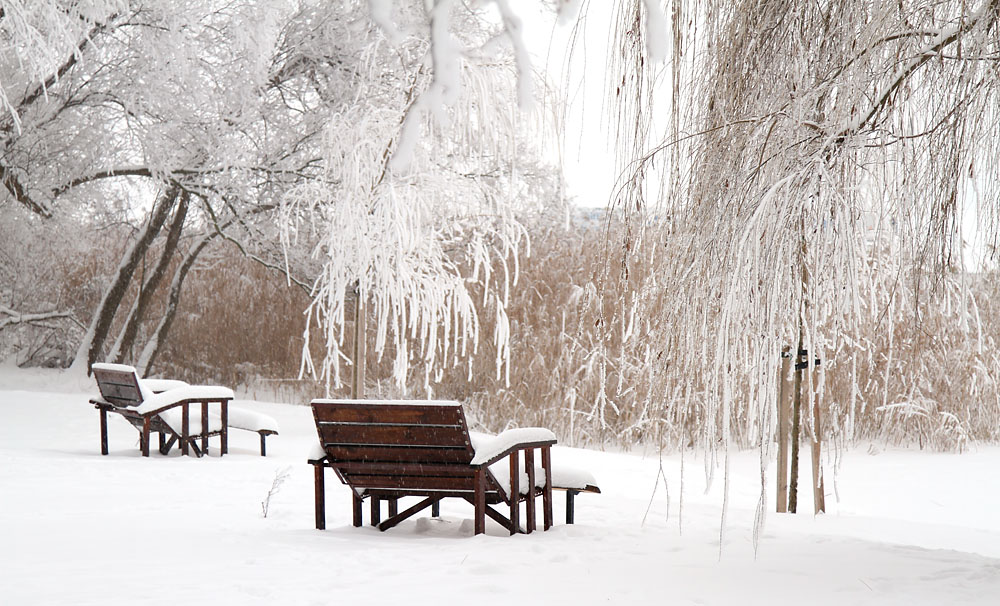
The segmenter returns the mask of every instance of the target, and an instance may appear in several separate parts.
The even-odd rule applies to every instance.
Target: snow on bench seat
[[[517,428],[507,430],[496,436],[475,432],[469,432],[475,452],[473,463],[487,461],[511,448],[515,444],[556,439],[550,430],[542,428]],[[581,492],[601,493],[594,476],[590,471],[559,463],[555,457],[551,464],[552,489],[566,491],[566,524],[573,524],[575,515],[575,496]],[[510,468],[508,462],[501,460],[488,467],[504,492],[509,496],[511,488]],[[535,488],[542,489],[545,484],[544,468],[535,464]],[[518,484],[520,494],[528,494],[528,474],[522,467]]]
[[[157,393],[189,385],[187,382],[181,380],[169,379],[139,379],[140,388],[151,394]]]
[[[257,432],[267,432],[277,434],[279,430],[277,420],[268,415],[241,408],[230,406],[228,410],[228,423],[230,427]]]
[[[234,398],[234,394],[231,389],[219,386],[185,385],[184,386],[145,396],[141,404],[134,408],[138,414],[144,414],[187,400],[230,400]]]

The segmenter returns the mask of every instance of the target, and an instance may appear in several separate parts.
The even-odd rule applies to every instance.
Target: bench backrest
[[[110,368],[105,365],[95,364],[92,369],[102,396],[107,402],[122,407],[135,407],[142,403],[143,398],[136,373],[134,369],[128,370],[124,368]]]
[[[320,441],[332,466],[344,482],[354,487],[385,490],[401,490],[465,492],[469,489],[474,469],[469,465],[474,455],[462,406],[456,402],[349,400],[313,400],[312,406]]]

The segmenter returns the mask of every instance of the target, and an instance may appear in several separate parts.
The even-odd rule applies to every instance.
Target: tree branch
[[[52,190],[52,195],[54,198],[59,196],[71,189],[78,186],[90,182],[110,178],[126,176],[133,176],[152,177],[152,171],[147,167],[133,167],[129,168],[115,168],[97,172],[89,175],[78,177]]]
[[[52,213],[50,208],[32,198],[18,178],[9,167],[0,163],[0,179],[3,183],[4,188],[12,195],[15,200],[37,214],[45,218],[51,218]]]
[[[962,38],[964,34],[972,30],[983,20],[995,19],[1000,0],[987,0],[980,9],[972,14],[968,20],[962,19],[957,25],[942,31],[913,58],[901,65],[890,82],[882,88],[866,114],[854,124],[850,124],[834,137],[834,144],[842,144],[847,137],[860,131],[886,106],[893,95],[907,80],[910,76],[931,59],[938,57],[942,50]]]
[[[64,311],[37,312],[25,313],[19,312],[0,305],[0,313],[9,317],[0,320],[0,330],[12,325],[21,324],[31,324],[47,320],[58,319],[69,319],[82,328],[82,326],[74,317],[72,312]]]

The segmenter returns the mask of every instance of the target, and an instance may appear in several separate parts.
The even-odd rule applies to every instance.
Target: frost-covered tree
[[[146,368],[170,326],[169,313],[155,330],[140,329],[153,292],[170,281],[169,308],[174,309],[185,275],[208,240],[231,242],[256,261],[293,276],[320,277],[312,316],[327,332],[328,362],[322,371],[336,384],[344,302],[356,289],[371,300],[376,321],[376,351],[390,341],[402,382],[411,352],[403,335],[420,336],[424,361],[444,360],[475,349],[477,320],[464,284],[467,278],[485,283],[499,320],[496,339],[503,344],[503,299],[516,278],[516,253],[523,236],[511,213],[522,187],[518,172],[533,156],[517,129],[516,99],[526,100],[530,79],[514,17],[502,1],[489,11],[470,11],[454,2],[384,4],[344,3],[138,1],[83,3],[68,13],[51,1],[26,18],[46,33],[53,58],[22,74],[12,67],[20,59],[14,45],[3,80],[9,113],[3,162],[9,196],[45,217],[56,211],[128,219],[136,233],[121,246],[122,261],[108,283],[78,348],[75,365],[85,367],[105,356],[137,360]],[[155,253],[159,256],[146,280],[136,288],[135,273]],[[503,277],[490,272],[497,255],[512,263]],[[11,15],[24,7],[12,1],[3,5]],[[109,207],[102,198],[128,201]],[[150,338],[145,348],[137,341],[142,333]]]
[[[845,404],[824,398],[824,372],[855,375],[852,352],[865,352],[866,330],[892,328],[892,309],[914,304],[936,283],[953,279],[947,267],[960,264],[968,216],[975,210],[976,226],[995,243],[997,235],[1000,127],[998,121],[998,2],[726,2],[677,0],[669,3],[660,33],[652,33],[660,3],[620,2],[612,102],[624,126],[618,133],[631,159],[617,203],[635,227],[642,217],[656,217],[664,226],[654,237],[638,227],[626,232],[623,265],[655,258],[663,287],[683,302],[663,325],[670,368],[660,375],[666,384],[680,384],[704,417],[698,441],[710,452],[733,441],[735,428],[762,448],[762,479],[775,425],[776,376],[781,348],[803,349],[824,360],[818,372],[804,376],[803,427],[817,437],[836,428],[821,424],[816,412]],[[670,98],[666,115],[654,113],[655,87]],[[650,252],[665,243],[681,253],[668,259]],[[662,47],[665,64],[649,62],[650,45]],[[638,313],[650,307],[638,298]],[[651,291],[645,301],[661,300]]]
[[[515,212],[526,204],[524,171],[538,166],[527,140],[531,119],[516,108],[533,76],[522,61],[523,42],[514,34],[517,26],[503,1],[483,9],[445,0],[432,3],[371,3],[375,23],[365,33],[380,42],[357,68],[369,76],[357,91],[359,104],[330,119],[324,139],[322,176],[291,189],[285,196],[289,244],[305,233],[320,237],[314,252],[324,263],[315,285],[311,318],[322,332],[325,356],[318,368],[305,352],[306,369],[324,378],[329,387],[340,385],[350,302],[371,306],[375,352],[394,356],[394,377],[399,387],[407,389],[411,362],[418,359],[424,372],[420,382],[426,393],[444,366],[456,364],[477,350],[480,324],[470,285],[477,284],[484,305],[494,314],[497,373],[508,359],[509,327],[505,312],[510,289],[516,286],[518,254],[526,242]],[[502,272],[492,272],[498,259]]]

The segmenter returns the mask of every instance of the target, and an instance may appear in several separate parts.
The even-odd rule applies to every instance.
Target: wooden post
[[[797,513],[797,495],[799,471],[799,450],[801,415],[801,394],[802,370],[798,368],[799,364],[797,363],[794,375],[793,388],[793,400],[791,442],[791,463],[788,512]],[[799,345],[797,351],[801,351],[802,345],[802,338],[800,332]],[[800,356],[796,354],[795,360],[799,360]]]
[[[570,489],[566,491],[566,524],[570,525],[574,523],[575,496],[578,494],[578,491]]]
[[[100,419],[101,455],[109,455],[108,442],[107,417],[107,410],[102,407],[99,408],[100,414]]]
[[[381,519],[381,510],[379,497],[375,496],[370,496],[370,524],[373,526],[377,526]]]
[[[355,323],[354,346],[354,363],[352,375],[352,399],[358,400],[365,398],[366,350],[366,316],[364,300],[361,291],[360,286],[355,284]]]
[[[260,432],[260,456],[265,457],[266,455],[266,434]]]
[[[787,349],[782,353],[779,380],[780,389],[777,406],[778,410],[777,435],[778,446],[776,483],[777,487],[776,510],[780,514],[788,511],[788,453],[789,431],[790,401],[791,391],[789,383],[792,357]]]
[[[824,481],[821,464],[821,442],[822,438],[821,429],[821,419],[818,399],[813,392],[813,418],[814,424],[813,429],[812,458],[812,472],[814,499],[814,513],[818,513],[825,512],[825,498]],[[813,375],[813,379],[814,391],[816,381]]]
[[[528,483],[526,497],[526,532],[530,534],[536,529],[535,485],[534,448],[529,448],[524,450],[525,458],[525,467],[527,474],[527,479]]]
[[[801,416],[801,392],[802,374],[801,365],[804,342],[804,330],[803,323],[807,317],[808,305],[807,301],[809,285],[809,275],[807,265],[807,241],[805,235],[805,217],[804,212],[800,219],[800,245],[799,249],[800,279],[800,306],[797,319],[798,331],[798,342],[793,356],[795,372],[793,383],[793,404],[792,419],[790,489],[788,511],[792,513],[797,513],[797,496],[799,469],[799,451]]]
[[[390,497],[388,500],[388,515],[390,518],[398,514],[398,497]]]
[[[543,489],[543,529],[547,531],[553,526],[552,482],[551,465],[551,459],[550,446],[543,446],[541,450],[542,462],[545,478],[545,485]]]
[[[314,464],[314,480],[315,502],[315,523],[316,529],[322,530],[326,529],[325,520],[325,466],[321,464]]]
[[[518,451],[516,450],[510,454],[509,459],[510,487],[509,485],[510,495],[510,534],[513,535],[517,533],[519,528],[519,501],[520,486],[519,485],[520,475]]]
[[[431,513],[432,517],[436,518],[440,518],[440,499],[435,500],[431,507]]]

